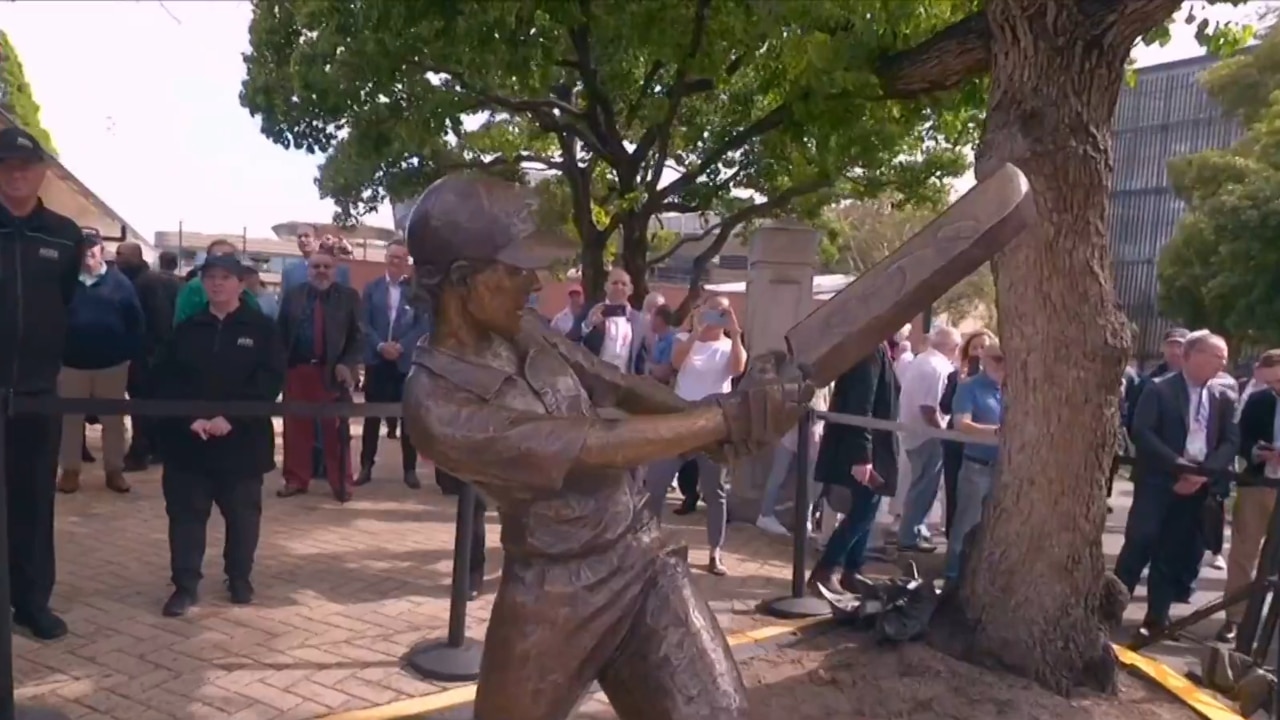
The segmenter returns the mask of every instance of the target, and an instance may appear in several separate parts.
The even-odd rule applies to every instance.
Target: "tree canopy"
[[[20,126],[32,134],[48,152],[56,154],[56,149],[49,134],[40,121],[40,107],[34,98],[31,86],[26,79],[22,63],[7,34],[0,29],[0,106],[17,121]]]
[[[370,212],[387,200],[411,198],[444,172],[467,168],[518,176],[535,170],[549,176],[548,190],[564,195],[571,223],[583,242],[584,284],[595,292],[610,242],[642,294],[646,266],[675,252],[675,242],[656,252],[651,247],[652,218],[668,212],[708,212],[718,218],[696,263],[700,271],[740,226],[782,213],[813,219],[833,200],[875,198],[889,191],[909,202],[942,198],[946,181],[968,165],[960,150],[977,139],[984,91],[979,77],[944,98],[889,100],[876,75],[883,57],[922,40],[977,8],[974,1],[942,0],[926,3],[850,0],[726,3],[678,0],[537,0],[479,3],[256,0],[241,98],[269,138],[283,146],[325,155],[316,184],[347,219]]]
[[[1226,112],[1246,126],[1246,133],[1233,147],[1177,158],[1169,163],[1169,173],[1176,194],[1189,207],[1170,242],[1163,250],[1159,261],[1160,307],[1163,314],[1189,326],[1217,328],[1237,343],[1274,345],[1280,342],[1280,246],[1274,239],[1280,236],[1280,97],[1273,94],[1280,89],[1280,36],[1272,35],[1264,39],[1253,52],[1223,61],[1205,74],[1202,84]]]

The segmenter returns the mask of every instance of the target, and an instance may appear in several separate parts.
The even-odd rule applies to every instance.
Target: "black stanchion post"
[[[812,451],[810,444],[811,430],[814,419],[812,411],[806,411],[801,417],[797,430],[795,463],[796,467],[796,479],[793,533],[793,560],[791,594],[765,603],[763,609],[769,615],[780,618],[789,619],[820,617],[831,614],[830,604],[824,599],[808,596],[805,587],[807,568],[809,521],[812,503],[809,492],[811,464],[809,458]]]
[[[445,641],[428,641],[413,647],[406,659],[407,666],[425,679],[449,682],[464,682],[478,679],[483,644],[466,637],[466,616],[470,579],[471,545],[476,503],[475,489],[468,483],[461,483],[458,501],[448,631]]]
[[[11,396],[8,390],[0,388],[0,598],[4,598],[5,606],[0,613],[0,720],[67,720],[67,715],[52,709],[16,705],[14,694],[11,615],[9,608],[11,594],[9,566],[8,515],[7,436],[11,405]]]

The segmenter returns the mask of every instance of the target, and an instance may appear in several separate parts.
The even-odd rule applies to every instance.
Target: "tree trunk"
[[[1041,222],[1002,254],[995,263],[1002,345],[1008,364],[1001,455],[1002,474],[967,557],[958,598],[972,658],[1033,679],[1060,694],[1082,684],[1109,691],[1115,687],[1115,659],[1098,616],[1106,567],[1101,541],[1105,520],[1104,478],[1114,451],[1119,383],[1128,343],[1125,321],[1114,305],[1106,222],[1112,166],[1110,128],[1131,41],[1096,18],[1084,19],[1078,1],[988,0],[985,10],[992,29],[992,85],[986,129],[977,159],[980,178],[1005,162],[1013,162],[1028,176]]]
[[[644,218],[630,219],[623,225],[620,241],[620,254],[621,266],[630,276],[633,287],[631,303],[635,308],[640,309],[649,292],[647,281],[648,229]]]
[[[580,235],[582,239],[581,264],[581,283],[584,293],[584,301],[590,307],[603,300],[606,270],[604,256],[606,242],[602,233],[594,227],[580,230]]]

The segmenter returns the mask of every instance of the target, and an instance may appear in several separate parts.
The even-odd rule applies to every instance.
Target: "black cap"
[[[12,159],[34,161],[42,161],[48,158],[47,153],[36,138],[30,133],[20,128],[12,126],[0,129],[0,160],[7,160]]]
[[[223,254],[208,256],[200,267],[200,274],[202,275],[209,270],[214,269],[221,269],[239,278],[243,277],[245,268],[234,254]]]
[[[525,269],[542,269],[571,258],[580,250],[580,245],[561,230],[562,225],[542,204],[533,188],[479,174],[457,174],[444,177],[426,189],[411,211],[406,233],[416,273],[424,271],[441,276],[457,261],[497,261]]]
[[[1178,327],[1180,328],[1172,328],[1166,331],[1163,336],[1163,342],[1184,342],[1190,333],[1187,329]]]

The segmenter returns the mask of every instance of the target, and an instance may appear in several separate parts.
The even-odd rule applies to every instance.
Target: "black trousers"
[[[134,415],[130,417],[131,434],[130,445],[126,454],[127,458],[144,462],[160,454],[157,418]],[[144,361],[130,362],[127,389],[128,396],[132,399],[147,399],[149,386],[149,363]]]
[[[166,467],[162,475],[162,485],[169,525],[172,582],[176,588],[194,592],[203,576],[201,570],[206,547],[207,525],[213,506],[217,506],[225,521],[224,570],[228,579],[247,580],[251,573],[260,534],[263,476],[231,477],[213,473],[194,473],[173,471]]]
[[[55,416],[17,415],[8,419],[4,436],[4,466],[7,489],[9,560],[11,583],[11,606],[20,615],[44,611],[48,608],[56,578],[54,527],[55,490],[62,420]]]
[[[699,469],[697,463],[693,460],[688,460],[680,467],[677,473],[677,486],[683,498],[692,505],[700,500],[700,495],[698,491],[699,483]]]
[[[406,377],[393,362],[380,362],[365,368],[365,401],[371,403],[400,402],[403,397],[403,390]],[[366,417],[363,424],[360,464],[362,468],[372,466],[375,462],[382,419],[375,417]],[[406,433],[401,433],[399,438],[402,454],[402,470],[407,473],[414,472],[417,466],[417,454]],[[392,428],[393,419],[387,418],[388,427]]]
[[[1160,481],[1135,481],[1133,499],[1126,523],[1124,544],[1116,560],[1115,574],[1132,593],[1143,571],[1149,568],[1147,579],[1149,617],[1167,618],[1172,603],[1189,594],[1198,573],[1205,546],[1201,534],[1203,506],[1207,497],[1206,490],[1191,496],[1179,496],[1173,493],[1171,486]]]
[[[478,580],[483,580],[485,572],[485,562],[486,532],[484,518],[487,511],[487,505],[481,495],[477,491],[474,506],[471,539],[471,544],[469,570],[470,578],[473,584]],[[435,471],[436,482],[444,494],[456,496],[460,493],[464,485],[463,481],[436,466]]]
[[[949,539],[957,500],[957,493],[958,479],[963,460],[963,454],[964,444],[950,441],[943,441],[943,472],[945,499],[944,514],[944,526],[946,535]]]

